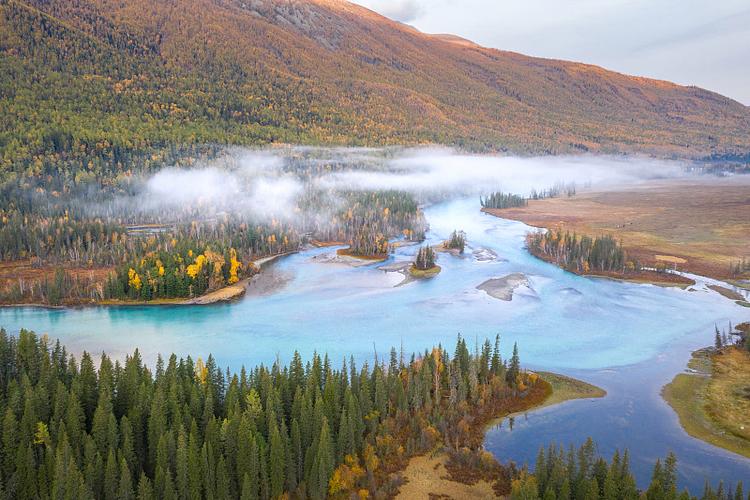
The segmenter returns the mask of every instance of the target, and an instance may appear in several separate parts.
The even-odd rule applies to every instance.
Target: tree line
[[[516,207],[524,207],[528,205],[528,200],[524,197],[519,195],[508,193],[498,192],[494,192],[485,197],[480,197],[480,203],[483,208],[496,209],[500,209]]]
[[[575,196],[577,187],[575,183],[557,182],[551,187],[538,191],[536,189],[532,189],[528,199],[535,200],[540,200],[550,198],[556,198],[564,196],[569,197]]]
[[[424,214],[412,194],[393,190],[369,191],[342,191],[313,189],[305,193],[300,201],[301,216],[300,225],[306,228],[319,239],[325,241],[338,241],[349,245],[348,252],[354,255],[367,256],[387,255],[391,251],[389,239],[402,238],[407,241],[420,241],[424,239],[427,226]],[[303,172],[315,167],[314,161],[309,167],[301,167]]]
[[[171,297],[191,297],[227,284],[235,273],[240,279],[253,273],[253,261],[263,257],[295,251],[311,239],[348,242],[352,253],[360,255],[381,255],[390,252],[390,239],[422,240],[426,229],[425,216],[411,194],[392,191],[366,192],[319,189],[309,182],[297,203],[295,213],[280,214],[276,217],[261,217],[249,211],[223,211],[216,207],[192,206],[146,210],[138,202],[140,191],[128,192],[127,185],[116,188],[91,187],[83,202],[80,193],[63,193],[45,200],[38,197],[39,188],[7,191],[13,197],[3,200],[6,209],[0,208],[0,259],[4,261],[27,261],[36,269],[60,268],[70,275],[66,283],[76,288],[63,287],[63,297],[69,302],[115,298],[146,300]],[[0,300],[50,302],[42,287],[43,278],[12,281],[0,291]],[[104,269],[113,270],[109,279],[103,280],[100,273],[74,280],[72,269]],[[191,276],[186,270],[195,265],[202,271]],[[211,261],[212,269],[201,266],[205,259]],[[307,171],[300,166],[299,177],[307,177]]]
[[[532,254],[544,260],[549,261],[563,268],[577,273],[602,272],[619,272],[632,271],[639,268],[638,264],[628,260],[622,244],[609,235],[605,235],[593,238],[585,235],[581,236],[559,230],[555,231],[541,231],[529,233],[526,238],[527,247]]]
[[[563,446],[551,445],[547,448],[541,447],[536,458],[533,474],[526,467],[512,483],[511,500],[520,500],[699,500],[750,500],[750,495],[745,496],[742,481],[728,488],[721,481],[716,488],[707,483],[700,497],[692,495],[686,490],[679,492],[677,480],[677,458],[671,451],[665,459],[656,461],[649,485],[645,491],[639,491],[629,465],[629,453],[616,451],[610,461],[596,454],[595,444],[590,438],[576,450],[572,445],[566,450]]]
[[[510,193],[498,192],[494,192],[484,197],[480,197],[480,203],[483,208],[496,209],[501,209],[527,206],[529,200],[539,200],[564,196],[571,197],[576,195],[576,183],[569,183],[559,182],[548,188],[540,190],[533,188],[528,197]]]
[[[460,336],[452,355],[440,346],[408,357],[392,348],[390,357],[357,367],[353,358],[336,369],[328,357],[315,354],[305,363],[296,351],[287,365],[259,366],[233,373],[219,368],[214,358],[158,358],[152,371],[143,362],[138,349],[121,363],[103,354],[98,363],[85,351],[77,361],[61,344],[23,329],[16,338],[0,331],[0,498],[67,498],[148,499],[217,498],[267,499],[276,498],[387,498],[396,492],[402,480],[399,474],[409,457],[442,447],[450,454],[451,468],[468,466],[491,471],[498,493],[517,499],[620,499],[689,500],[687,493],[676,496],[675,456],[656,464],[651,485],[646,492],[639,492],[629,468],[628,453],[616,453],[610,463],[594,455],[594,445],[589,441],[577,451],[554,447],[540,451],[533,474],[526,468],[475,465],[485,455],[473,429],[497,415],[536,405],[550,394],[549,384],[521,368],[517,345],[507,363],[500,356],[499,338],[471,350]],[[703,500],[744,500],[741,484],[730,490],[720,485],[717,491],[707,486]]]

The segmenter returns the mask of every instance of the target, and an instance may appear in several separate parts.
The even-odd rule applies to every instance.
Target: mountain
[[[274,142],[364,145],[442,143],[475,149],[541,154],[586,152],[635,153],[677,158],[740,157],[750,152],[750,108],[708,90],[611,72],[592,65],[537,58],[483,47],[455,36],[425,34],[356,5],[336,0],[0,0],[0,105],[9,111],[0,118],[0,146],[5,164],[34,170],[34,157],[99,152],[105,162],[122,157],[123,151],[192,143],[255,144]]]

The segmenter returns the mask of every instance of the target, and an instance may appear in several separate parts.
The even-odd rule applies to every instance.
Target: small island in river
[[[441,267],[436,264],[436,255],[435,251],[430,245],[419,248],[415,261],[409,269],[410,276],[418,279],[431,278],[440,273]]]

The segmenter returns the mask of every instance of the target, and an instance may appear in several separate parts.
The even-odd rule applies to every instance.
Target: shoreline
[[[464,470],[451,463],[451,454],[444,443],[430,452],[410,457],[400,473],[405,481],[399,488],[396,499],[426,498],[439,498],[449,492],[451,498],[498,498],[497,490],[498,478],[471,469],[470,477],[466,477]],[[487,430],[501,420],[544,408],[558,405],[571,400],[606,397],[606,391],[589,383],[563,375],[544,371],[536,372],[545,386],[541,388],[544,398],[540,401],[531,400],[529,405],[501,415],[488,416],[480,414],[475,416],[476,421],[470,432],[482,455],[484,460],[493,462],[495,467],[503,467],[498,458],[486,451],[483,445]]]
[[[715,417],[720,409],[711,406],[710,397],[713,393],[712,383],[722,383],[721,377],[715,377],[716,365],[715,356],[729,356],[731,352],[716,352],[715,348],[707,347],[694,351],[684,371],[675,375],[671,381],[662,387],[660,394],[663,399],[677,415],[681,429],[693,438],[750,459],[750,440],[739,436],[719,422]],[[744,431],[744,425],[739,427]],[[722,375],[726,376],[723,368]],[[744,375],[750,378],[750,374]]]
[[[644,269],[640,271],[627,274],[623,273],[607,272],[597,272],[579,273],[562,267],[546,256],[537,254],[527,249],[528,253],[538,259],[553,265],[567,272],[580,276],[589,278],[608,279],[615,281],[640,284],[648,284],[665,287],[676,287],[685,289],[691,286],[695,285],[695,281],[678,274],[669,271],[661,272],[649,269]],[[494,209],[480,208],[482,212],[497,218],[522,222],[530,227],[538,229],[551,230],[550,228],[529,224],[519,219],[502,216],[501,211],[506,209]],[[658,276],[659,279],[654,279]]]
[[[230,302],[240,299],[247,293],[248,288],[262,272],[264,267],[283,257],[297,253],[297,251],[293,251],[264,257],[251,262],[259,269],[256,274],[242,279],[237,282],[206,293],[197,297],[189,298],[164,298],[147,301],[124,301],[114,299],[56,305],[37,303],[24,303],[0,304],[0,308],[22,308],[27,307],[54,310],[75,309],[94,307],[151,307],[174,306],[201,306],[218,304]]]
[[[530,201],[527,206],[498,209],[481,208],[482,212],[505,219],[519,221],[532,227],[554,231],[559,230],[591,237],[608,235],[619,241],[630,259],[647,269],[662,268],[698,275],[733,284],[739,288],[750,287],[750,270],[733,271],[733,267],[750,256],[747,250],[750,243],[750,206],[746,201],[750,191],[750,177],[717,178],[702,176],[691,176],[686,178],[653,180],[643,184],[622,184],[583,190],[570,197],[558,197]]]
[[[550,385],[552,391],[543,402],[530,408],[522,410],[502,416],[498,417],[491,422],[487,424],[487,428],[498,423],[505,418],[512,418],[524,415],[529,412],[540,410],[544,408],[556,406],[569,401],[584,399],[598,399],[606,397],[608,394],[606,390],[587,382],[564,375],[545,371],[538,371],[537,374],[546,382]]]

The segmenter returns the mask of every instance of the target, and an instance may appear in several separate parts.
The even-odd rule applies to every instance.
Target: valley
[[[449,2],[429,0],[0,0],[0,499],[213,500],[349,500],[502,498],[509,500],[750,500],[750,107],[746,105],[747,6],[733,0],[714,5],[666,2]],[[731,97],[697,86],[696,82],[734,93]]]
[[[65,343],[73,353],[91,349],[121,356],[137,344],[146,363],[154,363],[156,353],[173,351],[181,355],[210,353],[233,369],[277,358],[279,339],[297,346],[303,356],[325,351],[333,360],[352,355],[360,364],[392,345],[419,352],[428,341],[450,344],[458,333],[485,335],[494,324],[504,339],[520,343],[528,368],[557,371],[605,388],[608,395],[600,400],[582,399],[515,417],[511,432],[507,422],[489,429],[484,446],[500,460],[533,461],[539,448],[559,439],[579,443],[592,435],[605,456],[628,447],[639,486],[649,478],[653,453],[665,455],[670,448],[678,453],[683,467],[696,467],[691,457],[702,457],[700,441],[673,433],[678,424],[658,395],[661,387],[678,371],[691,350],[711,341],[710,326],[719,318],[740,322],[746,311],[707,286],[716,283],[696,277],[695,291],[671,290],[652,286],[594,280],[567,273],[528,254],[524,246],[528,226],[512,221],[481,214],[475,197],[434,204],[424,210],[430,226],[426,243],[440,245],[459,226],[468,235],[465,256],[442,253],[436,258],[443,271],[431,280],[420,280],[396,287],[403,278],[378,270],[379,263],[357,267],[318,262],[313,257],[333,251],[338,247],[310,248],[277,261],[272,269],[292,277],[284,286],[267,295],[251,295],[231,304],[207,306],[178,306],[49,310],[18,308],[0,310],[0,321],[9,331],[29,327],[40,333],[48,332]],[[747,463],[713,450],[710,466],[701,461],[701,474],[693,477],[680,473],[680,483],[691,488],[701,488],[705,478],[741,479],[747,472]],[[475,287],[489,278],[507,275],[511,270],[528,276],[529,286],[517,288],[509,302],[492,298]],[[644,419],[659,423],[635,441],[627,428]],[[390,260],[410,262],[419,246],[397,246]],[[629,403],[640,409],[613,428],[608,423]],[[620,316],[616,325],[609,320],[613,310]],[[539,332],[555,332],[555,343]],[[510,359],[508,342],[504,342],[504,359]],[[550,427],[550,417],[559,423]]]

